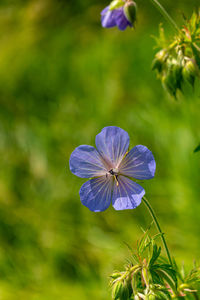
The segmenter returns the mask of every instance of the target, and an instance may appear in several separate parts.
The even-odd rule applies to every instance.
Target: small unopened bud
[[[162,62],[164,62],[168,56],[168,54],[167,50],[163,49],[161,50],[157,53],[156,54],[156,58]]]
[[[164,64],[168,56],[168,54],[166,50],[164,49],[161,50],[156,54],[152,64],[152,70],[158,69],[157,70],[159,71],[157,72],[161,72],[163,68],[163,64]]]
[[[190,59],[191,60],[187,60],[183,68],[183,78],[187,81],[193,86],[194,86],[195,78],[197,74],[197,69],[196,65],[194,61]]]
[[[171,63],[172,72],[173,72],[174,81],[176,85],[176,88],[181,90],[182,76],[182,65],[181,61],[179,61],[175,59],[173,59]]]
[[[154,294],[150,294],[149,296],[149,300],[156,300],[156,296]]]
[[[174,80],[173,70],[172,70],[171,66],[172,65],[168,66],[168,70],[167,71],[162,77],[162,82],[167,91],[173,96],[176,97],[176,89],[177,91],[176,82]]]
[[[116,279],[120,277],[121,277],[121,273],[120,272],[116,272],[111,275],[109,276],[113,279]]]
[[[167,60],[167,69],[165,74],[163,75],[162,80],[163,83],[168,92],[176,98],[176,93],[178,89],[181,90],[182,78],[182,64],[175,59],[173,58],[171,58]]]
[[[128,0],[125,4],[123,10],[124,8],[124,12],[125,16],[129,22],[130,22],[133,26],[136,20],[137,8],[137,7],[136,3],[134,1],[130,0]]]

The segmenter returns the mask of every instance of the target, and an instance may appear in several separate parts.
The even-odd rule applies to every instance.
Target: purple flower
[[[117,9],[110,10],[110,8],[108,5],[101,13],[101,22],[102,26],[106,28],[110,28],[116,26],[121,30],[125,30],[127,26],[133,27],[131,26],[133,26],[131,22],[125,16],[123,7],[121,7]]]
[[[132,0],[113,0],[110,4],[110,5],[105,8],[101,13],[101,20],[102,26],[108,28],[116,26],[121,30],[125,30],[127,26],[133,27],[134,22],[135,24],[136,18],[137,6],[135,2]]]
[[[119,127],[111,126],[102,129],[102,130],[96,137],[96,150],[94,147],[87,145],[82,145],[78,147],[72,152],[69,163],[71,172],[77,176],[84,178],[93,178],[83,184],[80,190],[80,198],[83,205],[96,212],[107,210],[112,200],[112,205],[116,210],[133,209],[137,207],[141,202],[141,200],[145,193],[144,189],[138,184],[130,179],[131,177],[142,180],[153,178],[155,173],[156,165],[153,155],[147,147],[141,145],[137,145],[128,152],[129,142],[129,137],[128,133]]]

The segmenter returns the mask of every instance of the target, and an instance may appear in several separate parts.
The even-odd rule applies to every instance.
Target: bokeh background
[[[0,171],[0,300],[42,300],[89,299],[102,300],[111,299],[107,276],[115,269],[122,269],[129,255],[125,242],[134,247],[142,232],[140,228],[147,228],[151,222],[147,211],[143,204],[133,211],[116,212],[112,207],[102,213],[92,213],[80,203],[79,190],[84,181],[70,173],[68,163],[70,155],[74,148],[81,144],[94,145],[95,136],[104,126],[113,125],[121,127],[129,133],[132,145],[143,144],[151,149],[155,156],[157,164],[156,178],[142,183],[148,197],[158,215],[170,248],[180,265],[184,261],[187,269],[192,267],[193,259],[199,260],[200,234],[200,154],[192,152],[200,141],[200,93],[199,82],[194,90],[186,88],[185,94],[175,101],[166,94],[156,76],[151,70],[151,62],[156,51],[153,36],[158,35],[158,25],[162,22],[169,37],[174,33],[150,1],[138,0],[138,21],[135,30],[128,29],[124,33],[114,29],[102,29],[100,23],[100,12],[109,2],[94,0],[75,1],[63,0],[0,0],[0,154],[1,158]],[[162,1],[179,25],[183,22],[183,14],[189,17],[198,4],[196,0]]]

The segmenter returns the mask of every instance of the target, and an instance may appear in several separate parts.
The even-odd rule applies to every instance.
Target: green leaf
[[[152,278],[153,283],[156,284],[164,284],[163,279],[158,275],[160,274],[157,274],[154,270],[150,270]]]
[[[200,282],[200,268],[193,268],[190,272],[186,277],[185,279],[185,283],[190,284],[194,284]]]
[[[173,269],[172,269],[171,265],[167,264],[154,264],[151,268],[151,273],[153,269],[159,276],[160,277],[161,277],[163,281],[167,282],[171,288],[174,292],[177,290],[177,282],[176,271]]]
[[[127,285],[126,282],[123,284],[122,292],[121,290],[120,300],[129,300],[129,290]]]
[[[145,242],[146,236],[146,232],[138,242],[137,245],[137,251],[139,255],[140,255],[143,249]]]
[[[191,43],[191,47],[195,58],[195,60],[199,68],[200,68],[200,48],[195,44]]]
[[[121,295],[123,288],[123,283],[120,281],[116,281],[114,285],[113,284],[112,294],[112,298],[115,300],[119,299]]]
[[[196,12],[193,12],[192,16],[189,22],[190,24],[191,30],[194,31],[195,31],[197,25],[198,19]]]
[[[161,267],[164,271],[168,273],[171,278],[172,276],[172,278],[175,283],[175,284],[177,288],[177,279],[176,272],[172,267],[171,265],[167,264],[162,264]]]
[[[134,262],[138,263],[139,261],[138,257],[137,256],[134,252],[130,245],[126,242],[123,243],[128,247],[128,248],[134,261]]]
[[[164,299],[168,300],[172,298],[168,295],[170,294],[166,292],[168,291],[160,291],[158,292],[157,293],[157,294],[159,298],[160,299]]]
[[[152,264],[153,265],[160,255],[161,251],[161,247],[158,248],[156,244],[154,244],[153,247],[153,253],[149,264],[151,268]]]
[[[163,279],[166,283],[167,282],[171,289],[175,292],[176,292],[177,286],[177,282],[178,281],[174,280],[173,275],[172,277],[170,273],[165,270],[161,269],[160,268],[157,272]]]

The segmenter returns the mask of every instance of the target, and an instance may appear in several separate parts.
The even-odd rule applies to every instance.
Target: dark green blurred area
[[[146,194],[157,213],[171,250],[179,263],[185,262],[186,266],[191,267],[194,259],[199,259],[200,233],[200,154],[192,152],[200,141],[200,89],[196,83],[195,91],[189,90],[177,102],[167,96],[156,76],[151,70],[151,62],[155,53],[153,35],[157,35],[159,23],[163,21],[167,35],[173,34],[170,28],[149,1],[138,0],[139,12],[136,30],[127,29],[124,33],[114,29],[107,30],[100,27],[100,11],[109,3],[105,1],[76,1],[58,0],[18,1],[0,1],[0,153],[1,157],[0,176],[0,300],[90,299],[101,300],[110,299],[110,289],[108,285],[108,276],[113,270],[122,268],[129,254],[124,242],[128,242],[133,248],[141,234],[141,227],[146,228],[152,221],[142,203],[136,210],[117,212],[111,207],[103,213],[93,213],[81,204],[79,197],[79,189],[84,180],[76,177],[70,173],[68,165],[69,157],[74,148],[81,144],[94,145],[95,136],[104,126],[113,125],[121,127],[129,133],[131,140],[131,146],[142,144],[151,149],[155,156],[157,164],[157,171],[155,179],[141,183],[146,190]],[[162,1],[179,25],[182,21],[182,13],[189,17],[198,1]]]

